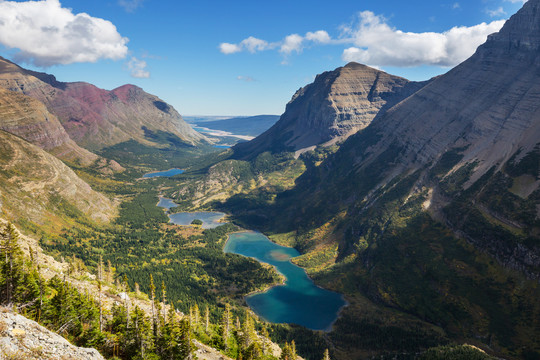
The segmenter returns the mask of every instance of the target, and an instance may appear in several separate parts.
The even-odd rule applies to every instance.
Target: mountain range
[[[26,70],[5,59],[0,58],[0,87],[12,91],[21,93],[37,99],[45,105],[49,111],[57,117],[69,135],[77,144],[90,150],[99,150],[106,147],[131,140],[135,140],[146,145],[153,145],[146,135],[150,133],[163,132],[172,134],[187,144],[194,145],[205,142],[205,138],[185,123],[180,115],[174,108],[157,97],[147,93],[137,86],[131,85],[125,85],[110,91],[100,89],[91,84],[81,82],[67,83],[57,81],[53,75]]]
[[[368,358],[378,355],[413,356],[429,347],[453,342],[470,343],[500,357],[534,359],[540,356],[540,124],[540,0],[530,0],[495,34],[490,35],[470,58],[443,75],[424,82],[413,82],[355,62],[317,76],[314,82],[296,92],[278,121],[250,142],[239,143],[230,150],[200,160],[179,179],[166,179],[157,187],[128,180],[117,193],[138,198],[131,211],[146,214],[146,204],[163,216],[154,206],[158,191],[174,198],[181,207],[219,208],[229,213],[235,222],[267,233],[273,241],[296,247],[303,255],[294,259],[319,284],[344,294],[350,302],[325,338],[337,359]],[[191,147],[208,144],[207,139],[190,128],[170,105],[130,84],[108,91],[86,83],[61,83],[52,76],[27,70],[0,58],[0,206],[6,218],[15,219],[24,230],[39,234],[56,231],[82,219],[97,224],[108,222],[119,212],[116,201],[92,189],[79,175],[106,189],[124,168],[115,161],[92,153],[129,142],[162,149],[167,146],[154,140],[164,135]],[[173,248],[176,244],[162,240],[160,231],[173,231],[161,223],[147,224],[145,218],[135,218],[124,205],[125,233],[112,228],[127,239],[134,223],[153,231],[158,243]],[[75,228],[71,241],[81,247],[99,245],[80,242]],[[133,246],[151,241],[141,236]]]

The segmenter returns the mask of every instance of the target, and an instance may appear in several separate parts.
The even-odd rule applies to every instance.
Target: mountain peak
[[[540,47],[540,0],[530,0],[524,4],[522,8],[507,21],[501,30],[497,33],[490,35],[487,42],[479,49],[491,49],[495,47],[503,48],[508,51],[537,51]]]
[[[239,158],[253,157],[264,151],[280,152],[285,151],[294,151],[298,154],[319,145],[330,145],[344,140],[351,135],[369,125],[374,118],[413,93],[425,85],[425,83],[416,83],[355,62],[351,62],[344,66],[318,75],[314,82],[297,91],[293,96],[280,120],[269,130],[250,142],[236,145],[235,152]]]

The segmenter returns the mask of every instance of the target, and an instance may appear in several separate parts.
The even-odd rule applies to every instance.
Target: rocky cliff
[[[104,360],[97,350],[90,348],[83,348],[77,347],[71,344],[65,339],[59,335],[50,331],[37,323],[11,311],[6,308],[0,308],[0,353],[3,358],[10,359],[62,359],[85,360]]]
[[[143,143],[150,144],[149,140],[145,135],[145,131],[156,132],[160,131],[169,133],[179,138],[187,144],[194,145],[204,141],[204,137],[195,131],[185,122],[175,109],[157,97],[147,93],[133,85],[126,85],[110,91],[100,89],[91,84],[81,82],[71,83],[58,82],[54,76],[26,70],[5,59],[0,58],[0,87],[28,95],[42,102],[53,115],[57,116],[71,138],[78,144],[88,149],[99,149],[133,139]]]
[[[425,83],[411,82],[405,79],[356,63],[350,63],[345,66],[329,72],[318,75],[313,83],[297,91],[287,106],[286,110],[277,123],[267,131],[252,141],[234,146],[235,153],[237,158],[251,158],[264,151],[278,152],[285,151],[299,151],[323,144],[327,145],[342,141],[353,134],[369,125],[374,118],[421,88]]]

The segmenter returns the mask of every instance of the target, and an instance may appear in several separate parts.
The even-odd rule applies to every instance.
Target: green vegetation
[[[101,299],[102,285],[115,286],[106,282],[101,261],[98,270],[97,286],[100,295],[95,298],[87,293],[83,295],[67,281],[56,276],[47,281],[39,275],[39,259],[32,254],[31,259],[25,258],[18,245],[18,234],[12,224],[8,225],[0,229],[0,255],[4,260],[0,269],[0,304],[13,306],[24,315],[61,334],[79,346],[92,347],[97,349],[106,357],[116,359],[189,359],[194,357],[193,337],[207,343],[235,358],[240,357],[246,359],[274,359],[267,345],[267,339],[259,337],[256,328],[256,323],[249,312],[245,313],[242,324],[238,321],[236,327],[232,322],[231,308],[227,304],[221,314],[224,321],[217,323],[211,321],[207,306],[204,318],[200,316],[199,308],[196,304],[189,308],[189,315],[185,316],[175,311],[174,306],[165,307],[167,300],[166,286],[162,283],[160,296],[156,296],[153,280],[150,275],[150,288],[152,312],[149,317],[138,305],[132,306],[132,301],[124,295],[121,304],[115,303],[110,310],[104,309]],[[125,275],[119,287],[126,295],[130,291]],[[261,328],[263,334],[267,334],[265,328]],[[137,294],[129,293],[132,297]]]
[[[101,255],[104,261],[110,261],[119,276],[127,275],[131,288],[137,282],[143,292],[149,292],[149,277],[151,273],[158,284],[163,281],[168,290],[168,299],[177,308],[185,312],[195,303],[201,306],[209,306],[214,315],[222,304],[232,298],[240,304],[244,295],[279,281],[278,275],[272,270],[261,266],[257,261],[237,255],[223,253],[222,248],[227,238],[227,234],[237,230],[236,226],[227,224],[214,229],[201,230],[190,227],[186,228],[168,225],[168,218],[162,210],[156,206],[158,195],[154,192],[140,192],[130,201],[123,204],[115,226],[95,226],[87,224],[67,229],[59,236],[44,237],[41,242],[43,248],[55,254],[69,258],[76,257],[92,268],[96,268]]]

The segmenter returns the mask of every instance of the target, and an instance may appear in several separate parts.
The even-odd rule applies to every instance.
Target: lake
[[[225,223],[219,221],[225,217],[225,213],[213,212],[191,212],[189,213],[185,212],[183,213],[178,213],[169,215],[170,222],[177,225],[190,225],[193,220],[198,219],[204,222],[203,223],[202,228],[207,229],[214,228],[221,225],[224,225]]]
[[[185,171],[184,170],[176,168],[175,168],[164,171],[149,173],[143,175],[143,178],[147,178],[164,177],[171,177],[175,175],[181,174]]]
[[[316,286],[303,269],[292,263],[289,259],[301,255],[297,250],[275,244],[262,234],[257,232],[243,232],[230,235],[224,248],[225,252],[238,254],[254,258],[259,261],[273,265],[286,279],[285,284],[273,287],[265,292],[252,294],[246,297],[246,302],[255,313],[269,322],[278,323],[295,323],[314,330],[330,330],[333,323],[337,318],[340,310],[346,303],[342,295]]]
[[[183,213],[169,214],[170,222],[177,225],[190,225],[193,220],[198,219],[204,222],[201,228],[208,229],[217,227],[226,223],[220,222],[225,216],[225,214],[220,212],[181,212]],[[159,197],[159,201],[157,206],[162,208],[169,209],[178,205],[170,199],[162,197]]]

